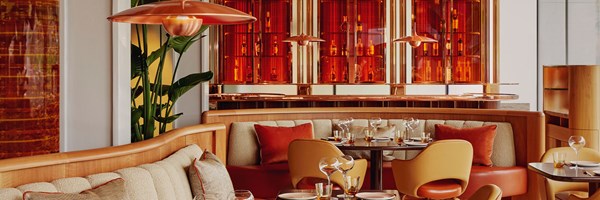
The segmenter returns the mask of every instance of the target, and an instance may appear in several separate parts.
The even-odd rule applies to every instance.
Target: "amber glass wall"
[[[481,50],[482,30],[481,1],[467,0],[413,0],[413,8],[415,24],[412,28],[416,28],[418,34],[436,39],[438,43],[424,43],[419,47],[413,49],[413,83],[484,83],[482,75],[485,71],[485,64],[482,58],[485,53]]]
[[[0,5],[0,158],[4,158],[58,152],[59,148],[59,41],[58,28],[59,0],[1,0]]]
[[[320,60],[319,83],[381,83],[385,82],[385,48],[386,48],[384,35],[385,19],[385,3],[381,0],[320,0],[320,17],[319,21],[320,37],[327,42],[320,43]]]
[[[223,4],[250,14],[256,17],[259,21],[249,24],[230,26],[223,26],[221,34],[220,46],[220,63],[221,75],[220,79],[223,83],[230,84],[267,83],[291,83],[291,57],[290,45],[281,41],[289,37],[291,12],[291,7],[289,0],[227,0]]]

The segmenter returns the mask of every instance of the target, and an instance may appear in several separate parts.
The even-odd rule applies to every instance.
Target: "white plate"
[[[389,142],[390,138],[391,137],[374,137],[375,140],[388,140]]]
[[[282,199],[295,200],[303,200],[314,199],[317,197],[314,193],[300,192],[294,192],[290,193],[284,193],[277,196]]]
[[[405,142],[405,144],[412,146],[426,146],[430,143],[416,142]]]
[[[411,137],[410,140],[416,141],[420,141],[421,139],[421,137]]]
[[[570,163],[574,165],[577,164],[578,166],[585,167],[596,167],[600,166],[600,163],[596,162],[588,161],[570,161]]]
[[[342,142],[331,141],[327,141],[330,143],[334,145],[342,145]]]
[[[392,199],[396,196],[393,194],[392,194],[381,192],[359,192],[361,193],[357,193],[355,196],[361,199],[374,200],[383,200]]]

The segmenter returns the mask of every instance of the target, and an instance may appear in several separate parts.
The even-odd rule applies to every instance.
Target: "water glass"
[[[342,138],[339,130],[335,130],[334,129],[333,134],[334,141],[339,142],[343,139]]]
[[[423,132],[421,136],[421,142],[425,143],[429,143],[431,140],[431,134],[429,133]]]
[[[355,138],[354,134],[349,131],[347,132],[346,133],[346,143],[349,144],[354,144],[355,140]]]
[[[369,142],[373,141],[374,137],[374,133],[375,131],[371,129],[367,128],[364,130],[365,140],[365,141]]]
[[[344,184],[345,186],[344,191],[345,197],[353,197],[359,190],[360,177],[359,176],[355,177],[347,176],[346,177],[344,180]]]
[[[324,200],[328,199],[327,200],[331,198],[332,190],[332,184],[316,183],[315,185],[315,189],[317,197],[317,199]]]
[[[562,152],[554,152],[553,155],[554,167],[557,168],[561,168],[565,165],[565,161],[566,153]]]
[[[402,145],[405,139],[408,139],[406,135],[406,132],[407,131],[398,129],[394,131],[394,140],[398,145]]]

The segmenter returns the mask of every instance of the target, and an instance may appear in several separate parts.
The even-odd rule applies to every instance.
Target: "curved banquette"
[[[226,146],[225,127],[221,124],[202,124],[173,130],[149,140],[126,145],[89,150],[8,159],[0,160],[0,200],[23,200],[23,193],[28,191],[47,192],[78,193],[101,185],[115,178],[122,178],[125,182],[125,191],[130,200],[150,200],[155,199],[192,200],[192,195],[187,174],[188,168],[194,160],[202,155],[203,150],[210,150],[222,160],[226,159],[225,144]]]
[[[492,160],[494,164],[492,167],[482,166],[473,166],[468,187],[461,199],[469,196],[480,187],[487,184],[496,184],[503,190],[503,195],[515,199],[540,199],[536,176],[526,168],[528,162],[537,162],[544,151],[544,115],[539,112],[481,109],[408,108],[338,108],[282,108],[260,109],[218,110],[203,112],[202,123],[224,123],[227,131],[227,167],[235,188],[250,189],[257,197],[274,197],[279,190],[291,187],[287,163],[280,163],[264,165],[260,165],[260,150],[253,124],[258,124],[270,126],[293,126],[306,123],[313,123],[314,138],[322,138],[330,136],[337,120],[350,117],[355,119],[353,125],[366,126],[367,120],[373,117],[379,117],[383,119],[382,125],[394,124],[398,127],[404,127],[403,118],[412,117],[420,120],[419,131],[425,131],[434,133],[434,124],[443,124],[460,128],[465,127],[476,127],[491,124],[497,125],[497,131],[494,141]],[[390,162],[385,162],[383,172],[383,189],[395,189]],[[404,151],[392,154],[397,159],[412,159],[419,151]],[[369,185],[368,172],[364,185]]]

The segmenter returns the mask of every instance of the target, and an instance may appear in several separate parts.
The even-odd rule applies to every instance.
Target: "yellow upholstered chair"
[[[489,185],[485,185],[477,190],[469,199],[470,200],[501,200],[502,196],[502,189],[497,186],[493,184],[487,184]]]
[[[439,199],[445,199],[458,197],[464,192],[467,186],[469,178],[472,163],[473,151],[472,145],[468,142],[463,140],[441,140],[432,143],[414,158],[411,160],[399,160],[397,159],[392,161],[392,169],[396,185],[399,192],[405,195],[418,198]]]
[[[596,192],[595,194],[588,198],[583,197],[586,196],[588,195],[586,194],[571,194],[568,196],[568,200],[600,200],[600,192]]]
[[[561,196],[568,197],[570,193],[576,193],[580,195],[587,195],[581,193],[587,193],[588,189],[588,183],[582,183],[564,182],[547,179],[545,180],[546,196],[548,200],[555,200],[555,194],[563,192],[568,194],[558,195]],[[576,160],[577,158],[573,149],[569,147],[559,147],[547,150],[542,157],[541,162],[553,162],[553,154],[556,152],[563,152],[567,154],[565,160],[568,161]],[[584,160],[591,161],[600,162],[600,153],[592,149],[588,148],[584,148],[579,151],[579,160]]]
[[[327,179],[327,176],[321,172],[318,165],[321,158],[326,157],[336,157],[344,155],[336,146],[326,141],[310,139],[298,139],[290,142],[288,153],[288,161],[291,179],[293,187],[297,188],[299,182],[306,178],[310,178]],[[353,169],[347,172],[348,176],[356,177],[360,177],[359,189],[362,186],[367,168],[367,159],[356,159]],[[339,186],[343,186],[343,176],[338,172],[331,175],[331,181]]]

